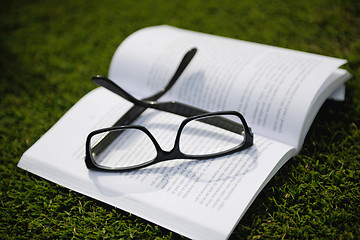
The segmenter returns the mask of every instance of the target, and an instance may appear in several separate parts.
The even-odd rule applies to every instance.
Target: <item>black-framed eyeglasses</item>
[[[247,148],[253,145],[253,135],[244,118],[239,112],[233,111],[210,112],[181,103],[177,102],[157,102],[156,100],[169,90],[181,74],[196,53],[196,49],[191,49],[184,57],[173,77],[167,86],[155,95],[142,100],[137,99],[131,95],[107,78],[100,76],[93,77],[94,82],[108,89],[135,104],[124,116],[117,121],[113,127],[96,130],[89,134],[86,141],[86,153],[85,160],[86,166],[90,169],[109,171],[130,171],[149,166],[164,161],[176,159],[191,159],[196,160],[214,158],[234,153]],[[149,108],[155,109],[187,117],[180,125],[177,131],[173,148],[169,151],[163,150],[158,142],[148,129],[143,126],[137,125],[128,125],[133,121],[144,111]],[[125,153],[123,152],[131,152],[131,157]]]

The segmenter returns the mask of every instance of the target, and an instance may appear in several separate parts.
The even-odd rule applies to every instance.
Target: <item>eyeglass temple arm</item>
[[[172,87],[191,61],[197,52],[197,48],[193,48],[185,54],[176,71],[171,79],[165,87],[155,94],[151,96],[144,99],[145,100],[154,101],[158,99],[166,93]],[[106,88],[111,91],[117,94],[134,103],[139,101],[116,84],[109,79],[105,77],[99,75],[92,78],[95,83]],[[130,124],[140,115],[145,111],[147,107],[139,106],[139,104],[135,104],[132,108],[127,111],[113,126],[126,125]],[[111,134],[107,134],[101,141],[99,141],[93,149],[95,153],[101,152],[105,146],[109,145],[120,133],[115,133]]]
[[[97,76],[96,81],[99,85],[103,86],[108,89],[121,96],[136,105],[132,108],[137,107],[138,112],[133,111],[129,111],[118,121],[116,125],[126,125],[130,124],[133,120],[147,108],[151,108],[187,117],[209,113],[207,111],[184,104],[177,102],[161,102],[145,100],[140,100],[134,97],[130,94],[117,85],[109,79],[105,77],[101,77]],[[234,124],[238,124],[234,122],[223,117],[222,123],[216,122],[218,123],[213,122],[212,125],[223,128],[227,126],[231,126],[230,121]],[[235,131],[232,129],[239,129],[239,127],[235,127],[233,124],[234,127],[227,127],[226,130]],[[223,123],[227,122],[227,124]]]
[[[187,117],[208,113],[207,111],[187,105],[182,103],[176,102],[161,102],[145,100],[140,100],[134,97],[130,94],[114,83],[114,82],[107,78],[98,76],[95,80],[97,84],[98,84],[104,87],[121,96],[136,105],[122,117],[115,125],[127,125],[129,124],[146,109],[149,108],[155,109]],[[213,123],[211,124],[223,128],[226,126],[230,126],[229,123],[233,121],[224,118],[223,123]],[[226,130],[232,131],[232,129],[239,129],[239,127],[235,128],[231,127]],[[229,124],[224,124],[226,120]],[[233,124],[237,124],[234,121]]]
[[[178,102],[172,101],[174,102],[154,102],[148,103],[148,108],[151,108],[171,113],[183,116],[188,117],[196,116],[209,113],[209,112],[189,105]],[[240,114],[240,118],[242,122],[242,125],[237,122],[231,120],[227,118],[219,116],[211,118],[197,119],[199,121],[221,128],[235,133],[242,134],[243,131],[247,132],[251,134],[251,129],[248,127],[244,117]],[[233,113],[235,111],[228,111],[229,113]]]
[[[197,52],[197,48],[193,48],[186,53],[183,58],[176,71],[171,79],[165,87],[155,94],[151,96],[144,99],[142,100],[154,101],[158,99],[168,91],[175,83]],[[103,76],[97,75],[92,78],[92,79],[97,85],[102,86],[113,92],[134,103],[138,101],[138,100],[121,88],[119,86],[109,79]]]
[[[99,75],[92,78],[92,79],[97,85],[102,86],[115,93],[130,101],[136,104],[132,108],[119,119],[114,125],[115,126],[123,125],[127,125],[133,122],[140,114],[146,110],[146,108],[139,106],[138,101],[139,100],[135,98],[109,79],[105,77]],[[186,68],[196,54],[197,50],[196,48],[193,48],[187,52],[184,56],[177,69],[173,76],[166,86],[157,93],[151,96],[144,99],[144,100],[155,101],[165,94],[175,83],[182,73]]]
[[[158,99],[166,93],[175,83],[182,73],[184,71],[195,55],[197,51],[197,49],[195,48],[193,48],[187,52],[184,56],[177,69],[173,76],[166,86],[157,93],[147,98],[146,98],[142,100],[147,100],[154,101]]]
[[[152,100],[140,100],[134,97],[116,84],[111,80],[105,77],[101,76],[97,76],[92,79],[99,85],[102,86],[115,93],[119,95],[129,101],[133,103],[136,107],[145,109],[147,108],[151,108],[168,112],[176,114],[187,117],[207,113],[206,111],[180,103],[174,102],[159,102]]]

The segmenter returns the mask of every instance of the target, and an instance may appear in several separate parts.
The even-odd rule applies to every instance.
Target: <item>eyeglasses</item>
[[[192,49],[185,55],[173,77],[164,89],[152,96],[141,100],[135,98],[106,77],[99,76],[93,77],[93,81],[98,84],[117,94],[135,104],[126,114],[115,123],[113,127],[96,130],[89,134],[86,141],[86,152],[85,161],[87,168],[92,169],[106,171],[130,171],[149,166],[164,161],[176,159],[191,159],[196,160],[213,158],[223,156],[237,152],[247,148],[253,145],[253,135],[244,118],[240,113],[233,111],[210,112],[181,103],[177,102],[157,102],[156,100],[169,90],[179,77],[196,53],[196,49]],[[134,121],[138,116],[148,108],[154,109],[175,114],[186,117],[180,125],[176,134],[174,145],[170,151],[166,151],[161,148],[159,143],[146,127],[138,125],[127,125]]]

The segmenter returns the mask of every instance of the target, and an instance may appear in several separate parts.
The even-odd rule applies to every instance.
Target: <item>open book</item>
[[[254,145],[246,150],[227,156],[203,161],[179,160],[164,162],[139,170],[124,173],[100,172],[87,169],[84,162],[86,137],[93,130],[111,126],[132,106],[130,102],[101,87],[90,92],[71,108],[54,126],[23,154],[18,166],[51,181],[132,213],[185,236],[196,239],[226,239],[261,190],[286,161],[299,152],[307,132],[323,102],[330,97],[339,100],[344,99],[344,82],[350,78],[350,74],[339,67],[347,62],[344,60],[237,40],[184,30],[168,26],[157,26],[139,30],[126,39],[118,48],[110,65],[109,78],[138,98],[146,98],[164,87],[176,69],[182,57],[189,49],[196,47],[199,51],[172,88],[159,101],[178,101],[210,111],[225,110],[235,110],[241,112],[254,133]],[[164,149],[171,149],[175,138],[173,130],[183,118],[173,114],[148,109],[133,123],[147,126]],[[127,151],[129,159],[132,153]]]

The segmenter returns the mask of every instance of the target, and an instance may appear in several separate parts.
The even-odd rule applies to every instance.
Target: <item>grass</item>
[[[340,103],[329,101],[323,106],[309,132],[302,151],[281,169],[263,190],[233,232],[231,239],[284,238],[302,238],[351,239],[360,237],[360,195],[359,191],[360,167],[360,79],[360,5],[358,1],[307,1],[202,1],[84,1],[18,1],[3,2],[0,11],[1,50],[0,59],[1,76],[0,81],[0,204],[1,210],[0,239],[66,239],[72,238],[135,239],[181,239],[181,236],[142,219],[42,179],[15,167],[22,154],[38,139],[81,97],[95,87],[89,79],[94,74],[106,75],[111,58],[118,45],[135,30],[151,25],[166,24],[199,31],[342,58],[349,60],[345,67],[355,76],[347,84],[347,100]]]

